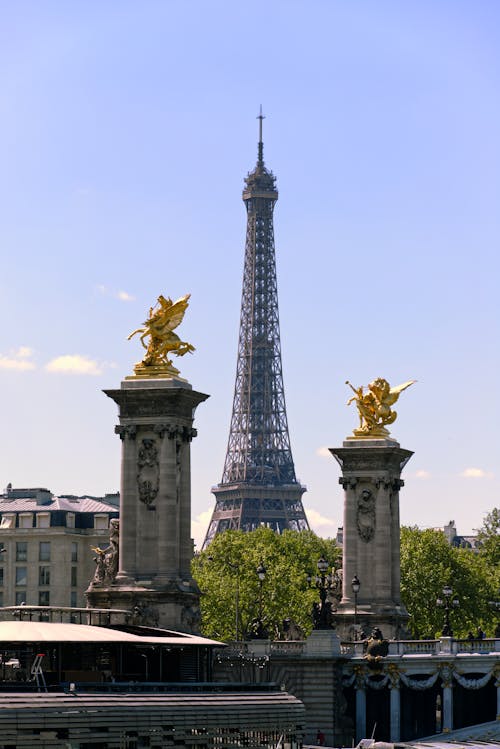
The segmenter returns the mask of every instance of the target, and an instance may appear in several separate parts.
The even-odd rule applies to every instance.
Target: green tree
[[[442,590],[445,585],[450,585],[460,605],[449,614],[455,637],[466,637],[469,631],[475,632],[479,626],[490,635],[494,632],[494,613],[489,603],[494,593],[493,580],[484,558],[472,549],[452,547],[441,531],[402,527],[401,532],[401,596],[411,616],[409,626],[411,633],[417,637],[434,637],[442,632],[444,619],[444,609],[436,605],[436,600],[443,597]]]
[[[490,571],[490,573],[496,580],[497,589],[500,582],[500,508],[494,508],[486,516],[482,526],[478,532],[478,539],[480,546],[480,554],[484,559]]]
[[[192,565],[192,573],[201,590],[202,631],[206,636],[222,640],[235,640],[237,619],[239,639],[250,636],[252,624],[259,616],[260,592],[262,592],[262,607],[263,621],[273,638],[283,630],[283,620],[289,618],[308,634],[312,628],[311,614],[313,603],[318,600],[318,592],[309,586],[306,579],[308,574],[316,575],[317,561],[323,555],[331,567],[340,567],[341,551],[334,540],[320,538],[310,531],[285,531],[280,535],[267,528],[262,527],[252,532],[229,531],[216,535],[208,548],[194,557]],[[261,589],[256,569],[262,561],[267,570]]]

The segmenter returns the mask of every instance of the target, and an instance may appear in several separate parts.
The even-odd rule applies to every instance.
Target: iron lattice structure
[[[238,353],[233,407],[227,451],[221,483],[212,489],[216,499],[216,505],[204,543],[204,548],[217,533],[230,529],[252,530],[263,524],[279,532],[285,529],[304,530],[309,528],[301,498],[306,488],[297,481],[291,451],[285,402],[282,370],[273,217],[274,207],[278,197],[275,176],[265,166],[263,158],[262,118],[260,114],[260,134],[256,168],[246,176],[243,197],[247,212],[247,226]]]

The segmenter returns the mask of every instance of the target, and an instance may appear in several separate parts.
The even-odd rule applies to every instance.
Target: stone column
[[[496,719],[500,721],[500,678],[496,678],[495,684],[497,691],[497,706]]]
[[[400,689],[399,674],[392,673],[390,679],[389,687],[390,689],[390,742],[400,742],[400,722],[401,718],[400,709]]]
[[[336,616],[340,636],[349,638],[354,618],[354,596],[351,586],[352,578],[357,575],[361,584],[358,599],[357,624],[370,628],[379,627],[386,638],[395,638],[399,626],[408,620],[408,614],[401,604],[400,591],[400,539],[399,516],[399,489],[404,484],[400,478],[401,472],[413,453],[404,449],[393,439],[375,439],[347,438],[341,448],[331,448],[331,452],[341,466],[342,474],[339,481],[344,487],[343,593]]]
[[[121,471],[119,569],[115,579],[106,579],[101,583],[94,581],[87,592],[88,604],[93,607],[126,609],[133,612],[133,622],[184,631],[197,631],[199,620],[199,590],[189,571],[193,550],[190,527],[191,517],[190,476],[190,444],[197,431],[192,427],[195,408],[209,396],[193,390],[190,384],[183,380],[174,378],[149,378],[131,377],[122,382],[120,389],[103,391],[119,405],[120,424],[115,428],[122,440],[122,467]]]
[[[355,687],[356,693],[356,742],[359,742],[366,737],[366,692],[364,678],[364,674],[358,674],[356,677]]]
[[[450,732],[453,728],[453,696],[452,669],[449,665],[443,664],[441,671],[441,675],[443,691],[443,707],[442,732]]]

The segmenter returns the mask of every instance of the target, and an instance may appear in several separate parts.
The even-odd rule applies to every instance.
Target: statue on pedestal
[[[129,341],[135,334],[140,334],[140,340],[146,351],[143,361],[135,365],[134,370],[137,376],[174,376],[179,374],[179,370],[173,366],[172,362],[168,355],[182,356],[195,350],[191,344],[181,340],[173,331],[181,323],[188,305],[189,293],[174,302],[160,294],[156,305],[150,308],[148,319],[143,323],[143,327],[138,328],[127,337]],[[149,338],[148,344],[144,341]]]
[[[113,583],[118,572],[119,552],[119,519],[115,518],[110,520],[110,545],[104,549],[97,547],[92,547],[92,551],[97,555],[94,559],[96,563],[96,568],[92,584],[98,584],[100,585]]]
[[[363,386],[356,388],[348,381],[345,383],[351,387],[355,395],[348,400],[347,405],[355,402],[359,414],[360,424],[358,429],[353,430],[354,436],[358,438],[387,438],[390,433],[386,426],[393,423],[397,417],[397,412],[390,408],[397,401],[401,392],[413,384],[415,380],[408,381],[400,385],[391,388],[387,380],[381,378],[377,378],[368,385],[365,393]]]

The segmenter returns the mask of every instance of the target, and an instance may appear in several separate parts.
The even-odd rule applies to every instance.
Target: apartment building
[[[66,496],[55,497],[47,488],[14,489],[9,485],[4,494],[0,495],[0,606],[27,605],[82,607],[86,605],[84,594],[95,571],[93,547],[105,548],[109,542],[109,521],[119,516],[118,505],[118,495],[107,495],[103,498]]]

